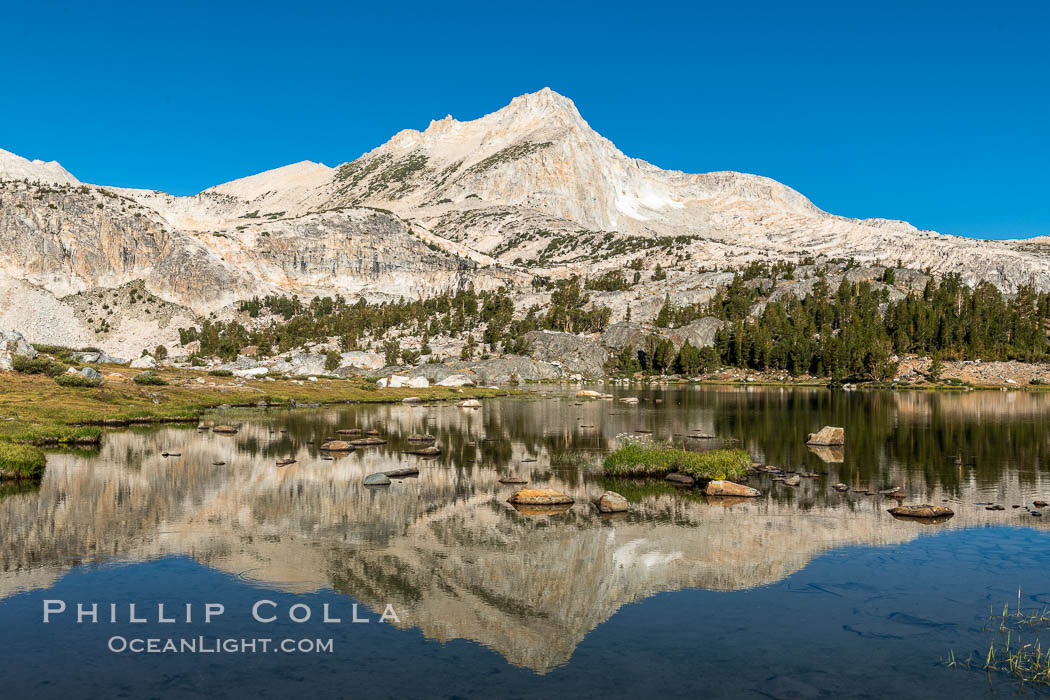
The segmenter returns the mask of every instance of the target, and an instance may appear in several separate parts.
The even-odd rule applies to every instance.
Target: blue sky
[[[5,0],[0,48],[0,147],[30,158],[57,159],[83,181],[189,194],[221,182],[304,159],[338,165],[380,144],[402,128],[421,128],[447,113],[465,120],[499,109],[515,95],[548,86],[572,98],[591,125],[629,154],[663,167],[688,171],[739,170],[773,177],[801,191],[825,210],[849,216],[898,218],[947,233],[994,238],[1050,234],[1050,11],[1047,4],[1003,2],[749,3],[466,3],[402,2],[383,7],[345,3],[58,3]]]

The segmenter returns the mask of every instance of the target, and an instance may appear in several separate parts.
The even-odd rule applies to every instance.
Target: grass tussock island
[[[39,478],[43,473],[46,463],[45,455],[39,448],[31,445],[8,443],[0,442],[0,480],[25,480]]]
[[[410,396],[425,401],[446,401],[508,394],[507,390],[464,387],[460,390],[446,387],[377,389],[374,380],[363,378],[344,379],[319,377],[316,381],[281,379],[270,381],[216,377],[199,370],[162,368],[153,373],[163,381],[153,384],[140,384],[132,380],[140,371],[121,366],[96,366],[104,377],[98,385],[64,386],[47,373],[0,372],[0,443],[19,443],[29,445],[99,443],[104,427],[135,423],[194,421],[207,411],[224,406],[253,407],[264,401],[268,405],[360,403],[397,403]]]
[[[750,454],[740,449],[720,449],[703,452],[693,452],[676,448],[665,444],[632,440],[625,443],[605,458],[603,465],[604,474],[609,477],[663,477],[673,472],[687,474],[698,480],[737,480],[745,478],[751,462]]]

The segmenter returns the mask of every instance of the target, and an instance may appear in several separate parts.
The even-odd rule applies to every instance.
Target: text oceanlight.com
[[[112,636],[108,641],[107,648],[113,653],[193,653],[200,654],[223,653],[233,654],[242,653],[280,653],[291,654],[334,653],[334,644],[332,639],[287,638],[283,639],[261,638],[207,638],[202,636],[194,638],[128,638],[121,636]]]

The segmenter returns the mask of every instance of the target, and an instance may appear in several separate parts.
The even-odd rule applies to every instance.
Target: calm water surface
[[[997,634],[985,630],[990,608],[1009,603],[1036,611],[1050,605],[1050,515],[1032,516],[1034,499],[1050,500],[1050,394],[833,393],[821,390],[694,388],[617,391],[643,398],[637,407],[606,401],[578,402],[569,391],[544,388],[531,397],[488,400],[480,411],[444,406],[352,406],[333,409],[226,412],[208,418],[240,427],[235,437],[198,432],[190,426],[108,434],[100,452],[52,453],[41,485],[0,489],[0,697],[286,697],[296,692],[318,697],[770,697],[774,698],[1039,696],[1002,678],[944,666],[948,654],[982,656]],[[827,473],[793,488],[755,477],[762,499],[721,504],[662,484],[605,480],[599,462],[622,434],[641,430],[695,449],[737,442],[757,460],[791,470]],[[113,653],[113,638],[331,640],[331,653]],[[517,487],[498,483],[510,474],[575,495],[578,504],[559,514],[523,515],[505,502]],[[947,503],[957,515],[940,525],[896,520],[885,511],[895,502],[861,491],[904,488],[907,503]],[[377,428],[390,442],[326,461],[317,446],[340,428]],[[629,497],[633,511],[621,517],[600,516],[588,502],[608,487]],[[845,450],[810,450],[802,440],[825,424],[846,427]],[[365,474],[418,465],[420,474],[378,490],[362,486]],[[405,435],[430,432],[444,452],[437,460],[409,456]],[[75,604],[100,603],[99,624],[76,623]],[[272,601],[273,623],[253,621],[250,609],[258,600]],[[42,624],[44,600],[65,600],[68,611]],[[313,613],[307,623],[291,623],[288,609],[297,604]],[[205,625],[204,604],[221,603],[226,611]],[[692,430],[718,436],[713,442],[684,438]],[[158,602],[174,617],[175,623],[157,622]],[[128,622],[129,602],[148,622]],[[854,488],[844,495],[830,487],[841,480]],[[399,620],[379,622],[389,604]],[[117,623],[109,623],[110,603],[118,604]],[[341,623],[323,622],[324,605]],[[283,456],[298,463],[277,469]]]

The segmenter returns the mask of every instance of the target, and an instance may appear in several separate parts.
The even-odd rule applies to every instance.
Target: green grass
[[[208,375],[201,370],[165,368],[156,371],[167,383],[160,394],[150,386],[141,386],[129,380],[136,370],[121,366],[106,366],[107,379],[98,387],[77,388],[63,387],[46,375],[0,372],[0,443],[26,443],[36,445],[98,444],[104,431],[103,423],[112,424],[124,421],[168,422],[178,420],[193,420],[219,405],[254,406],[262,399],[273,405],[287,405],[293,400],[300,403],[400,403],[406,396],[417,396],[426,401],[444,401],[505,395],[507,391],[465,387],[462,393],[451,387],[410,388],[378,390],[373,382],[358,378],[296,383],[283,379],[275,381],[251,380],[212,387],[199,384],[195,379]]]
[[[45,374],[52,377],[60,375],[66,371],[67,367],[62,364],[45,357],[30,358],[22,355],[15,355],[12,359],[12,370],[25,374]]]
[[[657,443],[646,443],[631,440],[606,457],[603,465],[604,475],[612,477],[662,477],[673,472],[688,474],[699,480],[742,479],[751,463],[750,455],[742,449],[720,449],[703,452],[692,452]]]
[[[152,372],[144,372],[134,376],[131,380],[137,384],[147,386],[162,386],[167,385],[167,381],[158,375]]]
[[[46,463],[45,454],[38,448],[31,445],[4,443],[0,443],[0,479],[13,479],[17,480],[38,478],[42,476]]]
[[[227,377],[232,377],[233,375],[232,370],[226,369],[213,369],[208,372],[208,376]]]

